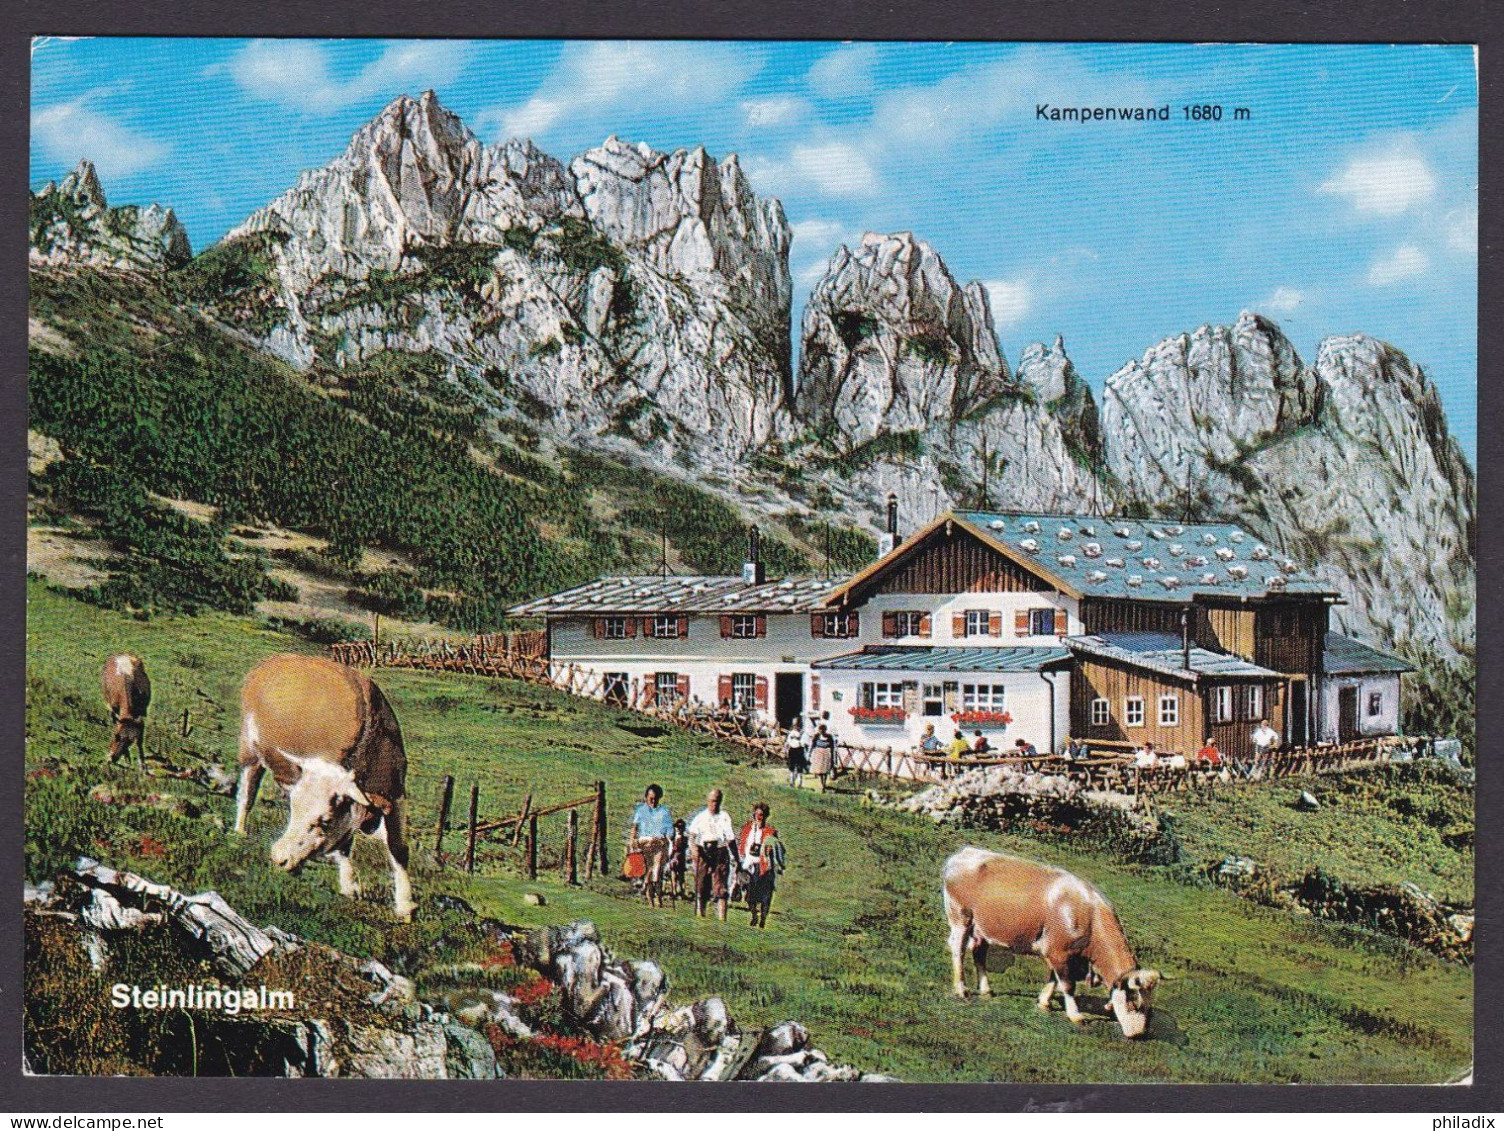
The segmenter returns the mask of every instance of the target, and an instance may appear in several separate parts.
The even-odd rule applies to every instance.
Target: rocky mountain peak
[[[188,235],[172,209],[153,204],[144,209],[131,205],[111,209],[93,163],[84,158],[60,183],[49,182],[31,196],[29,262],[43,266],[86,265],[138,271],[158,271],[184,264],[192,257]]]
[[[805,307],[802,329],[802,372],[795,413],[821,433],[836,432],[850,445],[865,443],[882,433],[921,431],[934,421],[960,418],[1011,387],[1007,365],[999,349],[986,292],[980,283],[958,284],[937,252],[909,231],[886,235],[867,232],[854,252],[843,245],[836,251]]]

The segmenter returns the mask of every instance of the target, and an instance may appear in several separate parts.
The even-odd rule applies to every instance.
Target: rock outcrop
[[[803,315],[800,377],[791,433],[815,438],[814,451],[828,453],[849,496],[870,501],[896,492],[903,513],[921,519],[952,505],[1071,510],[1087,508],[1098,493],[1087,449],[1074,450],[1091,397],[1079,378],[1065,391],[1065,374],[1075,375],[1057,342],[1061,401],[1071,406],[1058,416],[1041,398],[1033,379],[1045,380],[1046,355],[1030,356],[1030,376],[1012,377],[999,346],[985,289],[979,282],[959,286],[934,248],[910,234],[867,234],[855,252],[841,246],[816,285]]]
[[[59,183],[49,182],[30,197],[30,263],[40,266],[91,266],[123,270],[155,272],[182,265],[192,257],[188,235],[172,209],[153,204],[143,209],[135,206],[109,207],[94,165],[85,159]]]
[[[345,153],[325,168],[304,173],[294,187],[226,236],[229,246],[263,234],[271,236],[280,316],[263,333],[267,347],[298,367],[346,368],[388,351],[437,354],[483,414],[531,420],[558,441],[625,446],[658,461],[733,466],[770,435],[790,383],[788,226],[777,202],[757,199],[733,155],[718,163],[701,149],[664,154],[611,139],[565,166],[522,140],[487,148],[428,91],[419,99],[400,97],[354,136]]]
[[[1319,345],[1315,366],[1307,366],[1273,322],[1247,312],[1231,327],[1208,327],[1162,342],[1108,378],[1103,412],[1107,458],[1122,503],[1193,511],[1243,522],[1268,543],[1330,580],[1350,601],[1334,610],[1334,625],[1414,655],[1433,654],[1452,660],[1471,654],[1474,635],[1475,477],[1447,429],[1436,389],[1417,365],[1388,344],[1360,335],[1328,338]]]

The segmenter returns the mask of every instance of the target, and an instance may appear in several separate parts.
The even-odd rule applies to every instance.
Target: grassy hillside
[[[718,992],[745,1025],[799,1018],[833,1058],[910,1080],[1438,1082],[1462,1074],[1471,1061],[1472,972],[1379,936],[1307,919],[1178,882],[1160,870],[1123,866],[1084,843],[1071,848],[951,828],[862,804],[860,794],[788,791],[776,769],[745,764],[736,750],[591,703],[521,685],[393,671],[378,673],[404,727],[412,768],[420,917],[410,926],[393,924],[385,878],[369,842],[357,854],[369,899],[352,906],[337,898],[332,867],[313,867],[296,878],[272,873],[265,852],[284,821],[284,805],[267,796],[253,818],[250,849],[225,836],[233,802],[175,782],[142,783],[134,770],[103,766],[107,732],[96,676],[107,653],[129,647],[144,656],[156,688],[149,739],[181,762],[190,750],[233,763],[237,686],[245,671],[267,653],[309,646],[233,615],[162,615],[142,623],[32,584],[28,626],[27,871],[38,880],[82,851],[191,889],[216,888],[242,912],[361,954],[391,957],[437,938],[454,917],[431,902],[441,891],[464,897],[481,913],[523,926],[590,917],[617,954],[658,959],[679,1002]],[[493,849],[475,879],[432,869],[429,831],[443,774],[481,783],[483,816],[515,811],[530,790],[542,801],[564,800],[601,778],[609,783],[613,850],[643,784],[661,781],[674,812],[689,814],[712,785],[723,787],[738,824],[757,798],[768,798],[790,856],[768,931],[752,933],[740,912],[728,924],[695,920],[683,907],[649,913],[612,877],[569,889],[552,872],[530,885]],[[1176,976],[1159,994],[1150,1040],[1129,1044],[1103,1021],[1079,1030],[1034,1008],[1042,967],[1022,958],[993,979],[997,997],[959,1002],[950,999],[938,876],[943,858],[966,842],[1007,849],[1061,863],[1098,883],[1116,904],[1141,959]],[[1336,874],[1361,875],[1366,809],[1336,804],[1322,810],[1326,862]],[[1200,852],[1232,851],[1217,819],[1192,820],[1182,822]],[[181,796],[191,806],[104,804],[87,798],[95,784],[106,784],[120,802],[153,791]],[[544,861],[557,859],[562,820],[544,821]],[[167,724],[187,706],[196,729],[184,740]],[[1395,812],[1394,833],[1422,828],[1424,817]],[[526,891],[542,892],[545,906],[524,903]]]
[[[236,523],[265,522],[325,539],[331,560],[352,567],[367,546],[404,554],[415,564],[414,576],[387,579],[379,597],[459,628],[494,629],[511,602],[607,572],[656,569],[666,534],[674,568],[732,573],[740,567],[746,517],[724,499],[677,480],[584,452],[550,456],[528,451],[528,429],[509,434],[491,426],[472,391],[447,379],[433,355],[385,353],[354,369],[298,374],[197,312],[193,302],[200,264],[164,281],[99,271],[34,271],[31,278],[30,428],[60,443],[64,455],[33,486],[55,514],[91,518],[113,547],[131,556],[96,596],[105,604],[136,609],[218,607],[238,612],[274,595],[260,562],[240,560],[223,538]],[[768,567],[775,572],[809,570],[822,554],[795,515],[767,530]],[[146,492],[216,507],[213,522],[189,519],[146,503]],[[832,543],[837,567],[870,559],[872,539],[846,534]]]

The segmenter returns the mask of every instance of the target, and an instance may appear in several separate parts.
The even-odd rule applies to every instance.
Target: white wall
[[[1340,688],[1357,687],[1357,714],[1358,734],[1365,736],[1377,736],[1397,734],[1399,730],[1400,676],[1394,673],[1355,676],[1324,676],[1321,728],[1321,736],[1324,741],[1336,741],[1339,733],[1340,709]],[[1370,693],[1380,693],[1383,697],[1382,711],[1378,716],[1368,716],[1368,700]]]
[[[832,729],[841,740],[852,745],[905,750],[918,744],[926,724],[934,722],[937,736],[945,743],[953,739],[956,728],[948,711],[937,717],[922,714],[922,685],[948,682],[1005,684],[1005,709],[1014,719],[1006,728],[963,723],[963,731],[969,740],[979,728],[999,751],[1022,738],[1032,743],[1044,754],[1051,744],[1050,712],[1051,702],[1050,687],[1038,672],[1006,673],[881,672],[844,669],[821,669],[823,709],[830,710]],[[900,725],[859,723],[848,712],[859,703],[859,684],[866,682],[909,682],[920,684],[921,707]],[[1070,677],[1067,671],[1046,673],[1054,685],[1054,744],[1058,749],[1069,732]]]

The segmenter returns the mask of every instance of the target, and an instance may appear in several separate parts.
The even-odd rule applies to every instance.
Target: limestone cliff
[[[29,261],[38,266],[83,265],[124,270],[155,272],[182,265],[192,256],[187,233],[172,210],[153,204],[143,209],[135,206],[110,207],[92,162],[85,159],[59,183],[49,182],[30,196]]]

